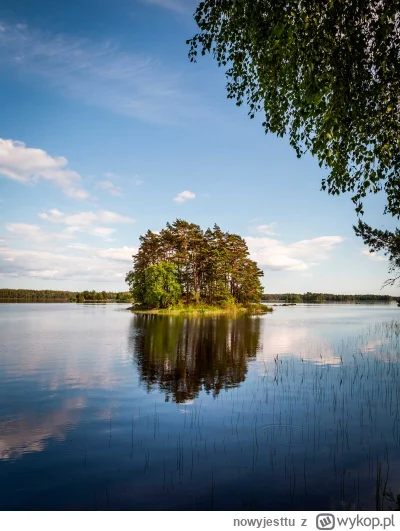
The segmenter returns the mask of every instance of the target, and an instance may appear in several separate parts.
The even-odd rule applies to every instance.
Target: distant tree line
[[[9,289],[0,289],[0,300],[7,301],[34,302],[65,302],[106,301],[128,302],[131,300],[132,296],[130,292],[108,292],[104,291],[100,292],[92,291],[74,292],[68,291],[46,290]]]
[[[313,302],[347,302],[374,301],[389,302],[393,300],[397,300],[399,298],[386,295],[374,295],[370,294],[360,295],[343,295],[337,294],[315,293],[308,292],[304,294],[287,293],[283,294],[263,294],[262,299],[264,301],[282,301],[290,303]]]
[[[219,305],[229,303],[238,303],[245,304],[261,301],[262,287],[260,280],[263,273],[249,257],[249,252],[245,240],[238,235],[222,231],[218,225],[204,231],[197,225],[178,219],[171,224],[167,223],[166,228],[157,233],[150,231],[140,238],[140,247],[133,259],[133,270],[127,274],[126,279],[135,301],[148,307],[165,308],[180,302],[187,304],[194,303],[204,303],[210,305]]]
[[[43,290],[15,289],[0,289],[0,299],[5,300],[27,301],[31,302],[40,301],[68,301],[76,295],[76,292],[65,291]]]
[[[100,292],[86,290],[82,292],[78,292],[51,290],[6,289],[0,289],[0,300],[7,301],[38,302],[85,302],[102,301],[130,302],[132,299],[132,292],[108,292],[104,291]],[[390,302],[400,298],[387,295],[373,295],[369,294],[361,295],[344,295],[317,293],[312,293],[308,292],[304,294],[287,293],[283,294],[262,294],[262,301],[305,302],[331,302],[374,301]]]

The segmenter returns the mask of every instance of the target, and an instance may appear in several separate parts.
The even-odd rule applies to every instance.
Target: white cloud
[[[90,211],[81,212],[76,214],[66,215],[56,209],[51,209],[48,213],[44,212],[39,214],[41,218],[54,223],[58,223],[70,226],[91,226],[95,223],[133,223],[135,220],[129,217],[125,216],[109,211],[100,211],[95,213]]]
[[[100,237],[106,240],[107,241],[112,241],[114,240],[109,237],[114,233],[115,233],[115,229],[104,227],[95,227],[90,229],[79,227],[69,227],[65,230],[72,232],[85,232],[92,235]]]
[[[259,267],[272,270],[289,271],[304,271],[313,266],[318,265],[318,261],[322,260],[326,260],[330,258],[330,253],[334,250],[336,245],[342,242],[343,238],[339,236],[326,236],[308,240],[304,240],[290,244],[286,244],[278,240],[264,237],[247,237],[246,239],[249,249],[251,258],[257,262]]]
[[[77,243],[74,243],[67,245],[67,248],[79,250],[84,250],[91,249],[89,248],[91,247],[86,244]]]
[[[132,261],[132,256],[137,253],[137,248],[125,246],[121,248],[98,249],[96,252],[96,256],[100,256],[99,257],[117,261],[130,262]]]
[[[98,184],[99,187],[105,190],[113,189],[114,185],[112,182],[108,181],[100,181]]]
[[[65,226],[65,232],[68,234],[73,234],[77,232],[81,232],[101,237],[111,242],[110,237],[115,231],[113,228],[97,226],[106,223],[133,223],[135,220],[129,217],[125,216],[109,211],[100,211],[95,213],[90,211],[80,212],[75,214],[69,215],[64,214],[57,209],[53,209],[48,212],[39,213],[40,218],[49,222],[57,224],[61,224]]]
[[[54,270],[47,269],[49,270],[34,271],[30,270],[27,274],[28,277],[34,277],[48,279],[52,279],[56,278],[59,273],[59,269],[52,269]]]
[[[132,256],[138,250],[132,247],[112,248],[104,249],[84,246],[77,244],[71,244],[60,253],[39,250],[0,248],[0,278],[39,278],[43,279],[110,282],[124,282],[125,276],[132,263]]]
[[[135,247],[124,246],[119,248],[99,248],[93,247],[83,244],[77,244],[73,243],[68,245],[67,248],[77,250],[89,257],[96,257],[108,260],[121,262],[131,263],[133,255],[135,255],[138,249]]]
[[[135,220],[129,217],[120,215],[116,213],[109,211],[100,211],[97,215],[99,221],[103,222],[114,223],[133,223],[136,221]]]
[[[139,179],[135,181],[135,185],[138,186],[142,185],[144,181]]]
[[[176,197],[173,200],[179,203],[182,203],[188,200],[194,199],[196,197],[194,192],[188,191],[184,191],[179,193],[178,193]]]
[[[84,199],[89,196],[88,192],[81,186],[81,176],[76,172],[66,168],[68,160],[63,157],[58,157],[54,158],[41,149],[33,148],[29,148],[22,142],[11,140],[5,140],[0,138],[0,175],[15,181],[22,183],[36,183],[41,180],[47,180],[52,182],[63,191],[64,194],[75,199]]]
[[[264,234],[272,236],[275,236],[279,234],[276,232],[275,231],[275,227],[277,226],[277,222],[273,222],[269,224],[260,225],[256,227],[256,230],[261,233]]]
[[[28,240],[34,242],[42,242],[54,239],[70,239],[74,237],[70,234],[54,233],[44,231],[40,226],[31,224],[19,223],[9,223],[6,225],[6,229],[13,234],[14,237]]]
[[[384,256],[380,256],[374,251],[370,252],[367,248],[366,250],[363,250],[361,254],[362,254],[369,257],[371,260],[376,261],[387,261],[388,259],[388,258]]]
[[[22,78],[26,77],[29,82],[36,77],[45,82],[66,96],[79,99],[90,105],[98,106],[148,122],[170,124],[184,124],[190,119],[196,120],[200,116],[208,115],[212,120],[212,113],[188,85],[195,89],[194,82],[180,73],[172,72],[158,61],[143,54],[123,52],[116,44],[109,41],[93,42],[70,35],[61,34],[53,35],[48,31],[43,31],[33,28],[3,23],[4,30],[1,34],[0,45],[0,61],[18,72]],[[186,1],[181,1],[181,6],[185,5]]]
[[[194,13],[197,6],[197,1],[193,0],[140,0],[144,3],[154,5],[172,11],[179,13]]]
[[[117,186],[110,181],[99,181],[98,186],[102,189],[107,191],[112,195],[116,196],[120,196],[122,195],[121,190],[119,186]]]

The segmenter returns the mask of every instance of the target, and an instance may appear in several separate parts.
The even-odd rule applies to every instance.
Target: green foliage
[[[180,285],[178,281],[177,268],[173,263],[165,262],[160,262],[145,269],[144,296],[144,302],[148,307],[163,308],[167,308],[177,302],[182,293]]]
[[[248,311],[253,314],[268,313],[273,312],[273,308],[267,306],[267,305],[260,303],[254,303],[256,304],[252,304],[247,307]]]
[[[128,302],[132,300],[132,295],[128,292],[117,292],[119,293],[102,291],[103,292],[90,291],[86,290],[76,294],[76,302],[106,302],[110,301],[115,302]]]
[[[117,292],[119,293],[102,291],[103,292],[89,291],[86,290],[81,293],[76,294],[76,298],[77,302],[106,302],[110,301],[117,302],[128,302],[132,300],[132,295],[128,292]]]
[[[75,292],[64,291],[42,290],[6,289],[0,289],[0,300],[5,300],[27,302],[83,302],[87,301],[94,302],[105,302],[109,301],[128,302],[133,298],[130,292],[122,292],[118,293],[102,291],[102,292],[91,291]]]
[[[45,290],[12,289],[0,289],[0,300],[6,300],[30,302],[47,302],[51,301],[60,302],[67,302],[75,299],[77,293],[67,291]]]
[[[368,225],[360,220],[354,229],[357,235],[363,238],[365,244],[370,248],[371,252],[375,252],[383,250],[385,255],[388,257],[390,266],[389,267],[389,272],[394,273],[394,277],[387,279],[383,286],[394,285],[396,281],[400,278],[400,230],[396,228],[394,232],[388,231],[389,230],[384,231],[377,229],[373,229]]]
[[[119,302],[129,302],[132,300],[132,296],[130,292],[129,291],[127,292],[121,292],[117,293],[116,297],[116,301]]]
[[[370,294],[360,295],[347,295],[337,294],[315,293],[308,292],[304,294],[295,294],[291,293],[281,294],[265,294],[261,297],[263,301],[283,301],[287,303],[316,302],[359,302],[366,301],[373,302],[371,301],[389,302],[397,299],[388,295],[374,295]]]
[[[246,242],[238,235],[222,232],[217,225],[203,232],[198,225],[178,219],[173,224],[167,223],[166,228],[157,234],[150,231],[140,238],[140,247],[134,258],[134,269],[127,274],[126,279],[134,299],[139,305],[174,304],[173,302],[166,302],[170,294],[162,304],[160,294],[165,291],[165,270],[151,269],[154,265],[167,264],[173,265],[175,281],[179,286],[186,305],[193,304],[221,305],[228,304],[259,302],[262,294],[260,277],[264,274],[250,258]],[[151,285],[154,284],[154,293],[149,297]]]
[[[195,62],[198,55],[212,54],[219,66],[225,68],[228,95],[239,107],[246,102],[250,119],[260,112],[264,115],[263,126],[266,133],[271,132],[282,138],[286,134],[298,157],[309,151],[328,172],[328,177],[322,180],[322,189],[333,195],[350,192],[358,216],[364,214],[363,200],[368,195],[383,191],[386,197],[384,213],[400,218],[400,33],[399,29],[400,11],[399,2],[388,0],[297,1],[293,0],[203,0],[193,15],[201,31],[188,41],[190,61]],[[375,230],[362,223],[355,231],[372,250],[382,249],[389,258],[390,272],[398,272],[384,284],[393,284],[400,276],[399,234]]]
[[[199,54],[211,53],[218,63],[226,71],[228,97],[235,100],[238,106],[247,103],[251,119],[258,112],[263,112],[265,133],[271,132],[281,136],[287,135],[298,157],[309,150],[329,172],[328,178],[322,181],[322,188],[332,195],[350,191],[358,213],[363,214],[363,198],[370,192],[385,191],[387,200],[385,212],[400,216],[399,176],[400,166],[400,56],[399,3],[387,0],[300,1],[288,0],[204,0],[199,4],[194,17],[201,31],[186,43],[190,44],[189,58],[195,62]]]

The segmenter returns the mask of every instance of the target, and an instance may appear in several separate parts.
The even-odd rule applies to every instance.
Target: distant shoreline
[[[99,292],[86,290],[79,292],[75,292],[63,290],[37,290],[0,288],[0,302],[56,302],[60,303],[69,302],[75,302],[79,303],[88,302],[123,302],[129,303],[133,302],[132,295],[129,291],[125,292],[120,292],[104,291]]]
[[[78,305],[87,304],[132,304],[132,301],[122,300],[86,300],[79,302],[75,300],[61,299],[20,299],[14,298],[12,299],[0,298],[0,304],[19,304],[47,304],[51,303],[58,304],[74,304]],[[390,305],[397,302],[398,298],[394,298],[388,301],[384,300],[366,300],[358,301],[354,300],[344,301],[334,301],[330,300],[318,301],[303,301],[295,303],[288,303],[283,300],[262,300],[261,303],[265,305],[268,304],[276,307],[285,306],[300,306],[309,304],[316,305],[328,304],[333,305],[364,305],[379,304]],[[136,313],[155,313],[170,312],[178,313],[185,310],[136,310]],[[219,310],[208,310],[208,312],[215,311],[232,313],[232,310]]]
[[[38,300],[26,299],[27,300],[19,299],[0,299],[0,304],[5,304],[10,303],[16,304],[20,303],[21,304],[48,304],[52,303],[57,304],[74,304],[78,305],[89,304],[119,304],[117,305],[126,304],[132,304],[132,301],[105,300],[104,301],[96,300],[87,300],[80,302],[75,301],[71,301],[63,299],[58,300],[52,299],[45,300],[45,299]]]

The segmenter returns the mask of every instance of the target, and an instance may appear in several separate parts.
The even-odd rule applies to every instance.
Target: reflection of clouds
[[[80,409],[85,407],[86,401],[84,397],[75,397],[64,401],[61,408],[45,415],[35,414],[24,415],[20,417],[0,422],[0,460],[18,459],[27,453],[38,452],[42,451],[46,446],[48,439],[54,439],[61,441],[65,439],[66,431],[78,423],[80,415]]]
[[[318,364],[340,365],[341,361],[340,357],[334,355],[334,351],[332,346],[329,342],[318,337],[313,330],[304,326],[298,326],[286,325],[282,322],[281,326],[264,326],[263,331],[263,351],[258,353],[257,360],[264,362],[273,362],[275,357],[292,356]]]
[[[80,357],[81,352],[77,351],[75,356],[72,352],[65,364],[58,367],[53,366],[57,364],[57,360],[51,361],[51,353],[47,352],[41,353],[32,352],[32,357],[29,361],[24,357],[19,365],[10,366],[5,363],[5,367],[8,377],[24,380],[30,378],[37,380],[41,388],[51,391],[55,391],[66,388],[71,389],[110,389],[118,385],[119,379],[114,370],[115,358],[105,359],[100,357],[91,364],[82,364]],[[1,361],[6,361],[3,356]]]
[[[393,338],[383,338],[381,339],[377,338],[369,341],[360,347],[361,354],[365,355],[369,355],[378,360],[383,361],[389,362],[394,361],[399,362],[399,349],[393,341]]]
[[[79,389],[97,388],[102,389],[109,389],[118,384],[117,367],[127,363],[126,348],[126,325],[132,319],[121,319],[121,313],[110,308],[91,308],[65,305],[61,308],[51,304],[43,308],[34,305],[32,309],[15,311],[15,316],[2,316],[1,331],[4,347],[0,359],[1,369],[7,376],[9,381],[16,380],[35,380],[42,389],[54,391],[62,388]]]
[[[116,385],[119,381],[116,375],[110,374],[107,373],[108,367],[103,369],[104,373],[100,371],[96,370],[96,374],[87,373],[82,374],[74,372],[77,368],[72,367],[66,370],[64,374],[56,375],[51,381],[48,388],[52,391],[67,387],[70,389],[87,389],[94,388],[109,389]]]
[[[191,413],[192,410],[189,408],[188,410],[186,406],[190,406],[194,405],[195,402],[192,398],[192,400],[188,400],[184,402],[184,407],[180,407],[179,410],[180,413],[185,414]]]
[[[0,355],[0,388],[6,397],[17,396],[17,401],[8,403],[0,399],[1,410],[7,413],[0,421],[0,460],[20,459],[26,453],[44,451],[51,440],[63,440],[70,429],[79,425],[82,419],[80,408],[86,407],[86,398],[74,398],[65,401],[65,392],[86,396],[86,391],[95,390],[94,396],[107,396],[104,406],[109,406],[108,391],[116,388],[126,378],[130,378],[132,372],[125,370],[129,360],[126,354],[127,327],[132,320],[132,316],[113,307],[83,307],[74,305],[40,304],[34,305],[20,305],[0,307],[0,335],[3,349]],[[98,420],[110,418],[110,409],[106,407],[98,416]],[[26,389],[30,402],[28,406],[23,394]]]
[[[377,347],[385,345],[389,343],[389,339],[374,339],[365,344],[360,347],[360,351],[364,354],[366,354],[376,352]]]

